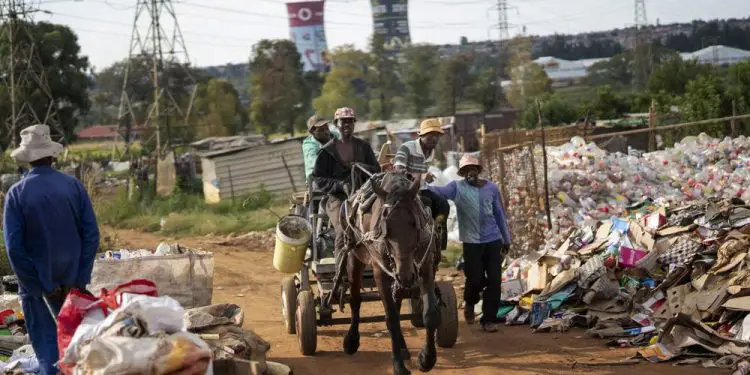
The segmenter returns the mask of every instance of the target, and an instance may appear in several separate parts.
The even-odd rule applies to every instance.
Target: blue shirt
[[[484,186],[480,188],[470,184],[465,180],[451,182],[445,186],[440,187],[434,186],[429,186],[430,190],[446,198],[455,202],[459,229],[459,237],[461,242],[473,244],[487,243],[501,240],[508,246],[511,242],[511,235],[509,230],[505,213],[501,201],[501,197],[497,185],[489,181],[485,182]]]
[[[313,136],[310,135],[304,139],[302,144],[304,164],[304,168],[306,181],[309,181],[317,159],[318,154],[323,145]],[[329,125],[329,129],[331,132],[333,138],[340,139],[340,134],[336,128]]]
[[[38,297],[52,292],[59,287],[85,287],[90,281],[95,255],[99,245],[99,232],[94,212],[88,195],[80,182],[72,177],[46,166],[32,168],[23,179],[11,187],[6,196],[4,216],[4,238],[11,267],[18,277],[20,286],[20,295]]]

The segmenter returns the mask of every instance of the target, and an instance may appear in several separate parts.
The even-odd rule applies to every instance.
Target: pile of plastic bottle
[[[627,206],[648,197],[659,203],[666,203],[707,198],[739,198],[750,202],[750,165],[750,157],[747,152],[750,148],[750,139],[743,136],[736,138],[714,139],[703,133],[696,137],[687,137],[672,148],[644,154],[640,157],[618,153],[609,154],[592,143],[586,144],[584,140],[578,137],[559,147],[548,147],[548,175],[554,231],[550,235],[559,235],[571,227],[609,218],[622,216]],[[541,158],[541,147],[536,154]]]

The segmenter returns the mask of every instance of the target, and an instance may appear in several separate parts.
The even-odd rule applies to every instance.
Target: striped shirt
[[[433,149],[429,156],[425,156],[419,139],[413,141],[407,141],[401,145],[394,158],[393,165],[396,167],[401,167],[405,168],[407,172],[414,174],[424,174],[428,172],[429,168],[428,164],[432,162],[436,151]],[[423,178],[421,189],[426,189],[427,185]]]

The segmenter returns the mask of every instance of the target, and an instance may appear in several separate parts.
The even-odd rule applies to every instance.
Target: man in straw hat
[[[51,311],[59,311],[68,291],[75,288],[83,290],[90,281],[96,251],[99,245],[99,232],[94,212],[88,195],[81,183],[75,178],[59,172],[52,167],[55,158],[63,149],[62,145],[51,140],[49,127],[45,125],[34,125],[21,131],[21,145],[10,154],[18,163],[29,163],[32,168],[23,179],[11,187],[6,196],[4,216],[4,238],[11,267],[17,276],[22,307],[29,336],[43,374],[57,374],[55,364],[58,359],[56,325]]]
[[[419,139],[403,143],[395,155],[393,163],[395,170],[410,173],[415,177],[422,175],[422,188],[419,195],[430,206],[432,215],[435,220],[441,235],[442,241],[438,244],[441,251],[447,247],[447,218],[450,212],[450,206],[445,198],[427,189],[427,184],[434,182],[434,177],[428,169],[435,156],[435,148],[444,132],[438,119],[433,118],[422,121],[420,125]]]
[[[479,302],[482,291],[483,313],[480,322],[482,330],[486,332],[497,332],[496,317],[500,302],[501,282],[501,267],[504,252],[511,243],[511,237],[502,203],[501,195],[496,184],[478,177],[482,170],[478,157],[466,153],[460,160],[458,173],[465,180],[453,181],[443,187],[428,187],[433,191],[455,202],[456,206],[460,240],[463,244],[464,270],[466,280],[464,297],[465,305],[464,315],[467,323],[472,324],[475,319],[474,306]]]

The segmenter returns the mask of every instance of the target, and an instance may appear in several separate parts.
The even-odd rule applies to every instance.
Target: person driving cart
[[[422,121],[420,125],[419,139],[406,142],[401,145],[394,158],[393,165],[395,170],[409,173],[415,177],[421,176],[422,185],[420,192],[420,197],[431,209],[432,216],[436,223],[442,240],[438,245],[441,251],[447,248],[447,218],[450,212],[450,206],[447,200],[440,195],[427,189],[427,184],[434,182],[434,176],[428,170],[429,164],[433,162],[435,154],[435,149],[440,138],[444,134],[439,119],[432,118]]]
[[[340,223],[342,202],[368,178],[364,178],[362,173],[355,173],[353,182],[352,173],[354,165],[358,164],[372,173],[380,173],[380,166],[369,143],[359,138],[353,136],[354,126],[357,117],[352,109],[344,107],[336,110],[334,117],[334,123],[339,130],[341,138],[332,140],[322,147],[319,153],[312,173],[313,179],[318,188],[328,195],[325,210],[335,231],[335,240],[334,253],[338,264],[344,245],[344,231]]]

